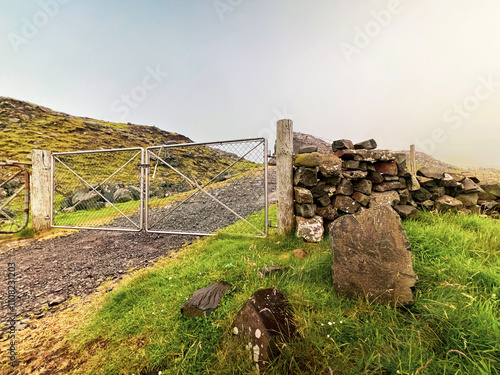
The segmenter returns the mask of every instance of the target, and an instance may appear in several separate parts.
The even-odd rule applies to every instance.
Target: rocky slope
[[[114,123],[83,117],[78,117],[56,111],[34,104],[6,97],[0,97],[0,161],[12,160],[24,162],[29,162],[31,152],[33,148],[45,149],[55,151],[88,150],[133,147],[147,147],[171,142],[178,143],[192,142],[188,137],[175,133],[164,131],[156,127],[121,123]]]

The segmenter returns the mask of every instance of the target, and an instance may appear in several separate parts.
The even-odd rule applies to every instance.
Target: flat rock
[[[374,139],[370,139],[365,141],[357,143],[354,146],[355,149],[365,149],[369,150],[374,149],[377,147],[377,144],[375,140]]]
[[[435,201],[435,206],[438,211],[444,211],[457,210],[462,208],[463,207],[463,203],[459,200],[450,196],[446,195]]]
[[[406,188],[406,184],[402,184],[401,182],[397,181],[387,181],[373,186],[373,191],[378,192],[385,192],[391,190],[405,189]]]
[[[335,154],[343,160],[353,160],[373,162],[382,161],[395,161],[396,155],[393,151],[387,150],[359,150],[345,149],[336,151]]]
[[[296,259],[302,260],[307,258],[308,256],[307,252],[302,249],[295,249],[293,252]]]
[[[336,292],[353,298],[366,297],[371,301],[384,304],[403,305],[411,304],[414,300],[411,288],[416,284],[417,277],[413,269],[410,245],[398,214],[389,205],[366,210],[359,214],[343,216],[332,223],[330,227],[330,242],[332,250],[333,260],[332,268],[334,288]]]
[[[398,213],[402,220],[412,219],[415,220],[419,219],[419,215],[418,211],[415,207],[408,205],[398,205],[394,206],[394,208],[397,213]]]
[[[468,207],[472,206],[476,206],[478,202],[479,198],[479,194],[477,193],[470,193],[466,194],[460,194],[455,198],[462,202],[464,206]]]
[[[304,146],[298,150],[297,154],[313,153],[318,152],[318,146],[314,145],[307,145],[309,146]]]
[[[207,316],[219,306],[220,302],[224,296],[232,287],[228,284],[224,282],[218,282],[196,291],[193,294],[181,307],[181,313],[185,316],[193,318],[198,317],[203,317]]]
[[[427,190],[424,188],[420,188],[419,190],[411,192],[412,197],[415,201],[420,202],[422,202],[428,200],[432,198],[432,194]]]
[[[332,146],[332,151],[335,152],[339,150],[348,149],[354,149],[354,145],[353,144],[350,140],[342,139],[341,140],[337,140],[333,141]]]
[[[489,179],[485,181],[480,183],[480,187],[486,192],[491,194],[497,197],[498,198],[500,198],[500,181],[495,180],[491,179]]]
[[[323,224],[323,217],[317,216],[311,218],[307,218],[296,216],[296,235],[304,240],[304,241],[314,243],[319,243],[323,238],[324,231]]]
[[[417,172],[417,175],[435,179],[442,179],[444,176],[445,171],[443,168],[433,167],[422,167],[424,168],[420,168]]]
[[[304,167],[313,168],[319,166],[320,162],[320,154],[316,152],[312,153],[303,153],[296,155],[295,159],[294,164],[297,167]]]
[[[351,170],[345,171],[345,169],[342,173],[344,177],[349,179],[354,180],[363,179],[367,177],[368,173],[367,171],[355,170]]]
[[[394,161],[379,161],[374,164],[375,170],[380,173],[385,174],[394,175],[398,175],[398,170],[397,163]]]

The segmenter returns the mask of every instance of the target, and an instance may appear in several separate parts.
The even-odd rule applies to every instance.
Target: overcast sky
[[[183,134],[198,142],[265,136],[274,142],[275,122],[282,117],[294,119],[294,130],[329,139],[347,138],[356,142],[375,137],[381,148],[406,149],[413,143],[421,150],[443,160],[460,165],[500,165],[500,2],[496,0],[325,0],[321,1],[277,0],[166,0],[162,1],[102,0],[0,0],[0,95],[28,101],[70,114],[112,121],[151,125]]]

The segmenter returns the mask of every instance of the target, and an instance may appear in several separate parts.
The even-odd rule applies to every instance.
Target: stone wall
[[[418,209],[442,211],[451,210],[460,210],[467,213],[485,214],[490,213],[498,216],[500,209],[500,181],[479,181],[476,177],[469,174],[446,173],[444,169],[434,168],[421,168],[414,177],[407,168],[405,153],[376,149],[377,143],[372,139],[355,145],[350,140],[337,140],[332,143],[332,153],[319,153],[316,146],[305,146],[296,152],[294,163],[294,192],[297,235],[310,242],[319,242],[330,223],[340,216],[359,212],[369,208],[390,204],[403,219],[418,218]]]

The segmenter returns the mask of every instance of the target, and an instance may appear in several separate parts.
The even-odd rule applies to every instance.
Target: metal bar
[[[52,228],[54,225],[54,215],[55,185],[55,157],[54,153],[52,153],[51,174],[51,187],[50,191],[51,197],[51,206],[50,221]]]
[[[154,179],[155,177],[158,165],[158,160],[157,158],[154,170],[152,177]],[[160,149],[159,154],[160,154],[160,156],[163,149],[163,145]]]
[[[221,175],[238,163],[246,156],[263,143],[261,143],[256,145],[242,156],[236,161],[218,174],[207,183],[201,187],[202,190],[203,189],[209,185],[216,179]],[[198,188],[198,189],[185,199],[182,201],[170,211],[166,214],[160,219],[155,222],[152,226],[152,227],[162,220],[166,219],[167,218],[171,215],[180,207],[186,202],[194,196],[198,194],[200,192],[200,188]],[[157,162],[162,158],[153,153],[153,155],[157,158]],[[185,176],[180,175],[183,177]]]
[[[249,139],[242,139],[223,141],[208,142],[198,143],[182,143],[169,145],[153,146],[146,148],[148,149],[161,148],[180,147],[178,146],[187,147],[205,145],[211,145],[233,143],[244,142],[261,141],[262,141],[266,138],[251,138]]]
[[[144,193],[145,183],[144,185],[145,170],[142,166],[141,168],[140,189],[140,209],[139,207],[140,212],[139,231],[143,229],[144,211],[144,199],[145,191]],[[144,165],[145,159],[145,151],[142,147],[141,150],[141,164]],[[149,175],[149,167],[146,167],[148,172],[147,174]]]
[[[160,161],[172,169],[177,173],[190,182],[199,188],[202,192],[210,197],[218,203],[236,216],[241,220],[242,220],[251,226],[264,235],[265,235],[265,233],[248,221],[229,207],[211,194],[205,190],[194,181],[190,180],[190,179],[175,168],[163,160]],[[158,223],[156,221],[155,225]]]
[[[23,186],[19,188],[3,203],[4,204],[0,206],[0,210],[1,210],[7,206],[13,199],[15,199],[20,192],[26,188]]]
[[[52,227],[57,228],[76,229],[82,229],[110,231],[121,231],[132,232],[136,232],[139,230],[127,228],[118,228],[90,227],[69,226],[63,226],[55,225]]]
[[[135,223],[126,215],[111,202],[103,195],[95,189],[89,184],[81,177],[57,157],[54,157],[71,172],[90,188],[107,202],[111,204],[112,207],[116,210],[124,217],[134,225],[135,227],[140,228],[140,226]]]
[[[16,225],[18,227],[20,227],[19,223],[12,217],[0,208],[0,214],[4,217],[9,221]]]
[[[95,150],[76,151],[68,152],[62,152],[54,153],[52,154],[56,156],[61,155],[67,155],[80,154],[95,153],[99,153],[125,151],[139,150],[143,149],[139,147],[135,147],[133,148],[119,148],[115,149]]]
[[[3,186],[14,179],[16,177],[23,172],[23,168],[22,170],[21,168],[16,166],[16,168],[19,168],[20,170],[10,178],[7,180],[1,183],[0,186],[1,187]]]
[[[150,189],[149,173],[150,171],[148,166],[146,176],[144,177],[146,181],[145,194],[145,206],[144,227],[147,232],[148,230],[148,226],[149,206],[149,193],[150,195],[149,187]],[[149,165],[150,163],[149,150],[145,149],[145,164]]]
[[[268,156],[267,158],[268,150],[268,143],[267,139],[264,139],[264,151],[263,155],[264,161],[264,190],[265,212],[265,236],[267,237],[269,231],[268,228],[269,228],[268,223],[268,190]]]

